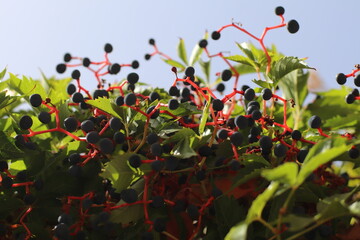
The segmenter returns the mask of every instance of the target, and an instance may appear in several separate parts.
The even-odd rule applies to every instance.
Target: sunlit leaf
[[[293,71],[299,69],[315,69],[311,67],[310,67],[301,59],[294,57],[287,57],[287,56],[282,58],[277,61],[272,62],[271,67],[271,69],[268,75],[271,80],[273,80],[274,84],[277,85],[277,84],[284,76]]]
[[[211,105],[210,101],[207,101],[203,110],[203,111],[200,122],[199,129],[199,135],[201,136],[203,134],[206,124],[207,121],[210,113],[209,108],[210,110],[210,105]]]
[[[172,66],[178,68],[180,68],[180,70],[184,70],[185,68],[185,66],[179,62],[178,62],[174,60],[167,59],[163,59],[163,61]]]
[[[185,44],[184,40],[181,38],[180,38],[177,49],[178,53],[178,55],[183,62],[187,65],[188,65],[187,56]]]
[[[189,66],[194,66],[194,65],[200,58],[203,51],[203,48],[200,48],[198,44],[196,44],[192,51],[189,61]],[[208,32],[206,32],[203,38],[204,39],[208,39],[208,34],[209,36]]]
[[[210,78],[210,63],[212,62],[208,61],[207,62],[203,61],[200,58],[199,63],[199,64],[202,70],[205,75],[206,79],[206,80],[209,84]]]
[[[277,181],[283,184],[289,185],[291,186],[295,185],[298,172],[298,166],[296,163],[292,162],[287,162],[275,168],[271,169],[264,170],[261,174],[263,177],[270,181]]]
[[[298,175],[298,178],[296,184],[299,185],[316,169],[320,166],[332,160],[335,160],[337,156],[338,156],[349,150],[352,146],[343,138],[328,138],[314,145],[310,150],[306,157]]]

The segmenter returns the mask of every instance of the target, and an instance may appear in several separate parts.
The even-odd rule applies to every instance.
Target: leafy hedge
[[[126,65],[114,62],[108,57],[114,47],[106,43],[104,60],[94,61],[67,53],[56,69],[61,74],[72,68],[71,78],[59,79],[43,77],[40,81],[5,73],[6,69],[0,73],[0,190],[0,239],[263,239],[358,239],[358,220],[360,209],[358,185],[360,177],[358,141],[359,125],[359,92],[345,87],[319,93],[310,93],[308,87],[311,68],[303,59],[282,54],[274,47],[265,48],[264,39],[268,31],[287,27],[290,33],[298,32],[299,26],[295,19],[285,23],[283,8],[278,7],[275,12],[280,18],[280,24],[265,29],[259,38],[235,23],[224,26],[210,35],[216,41],[225,29],[234,28],[247,34],[260,45],[248,42],[238,43],[239,54],[226,57],[224,53],[210,54],[211,43],[208,32],[193,49],[188,59],[184,40],[180,39],[178,48],[179,61],[161,52],[152,38],[149,42],[155,51],[145,55],[146,61],[157,55],[173,68],[174,82],[170,89],[153,88],[141,83],[136,72],[123,76],[123,68],[139,68],[138,60]],[[81,67],[93,72],[96,89],[92,92],[82,86]],[[221,58],[229,68],[217,73],[214,80],[210,70],[212,58]],[[240,80],[255,73],[254,87],[239,86]],[[109,82],[105,77],[116,74],[120,76],[116,82]],[[345,78],[355,77],[358,67],[350,75],[343,74]]]

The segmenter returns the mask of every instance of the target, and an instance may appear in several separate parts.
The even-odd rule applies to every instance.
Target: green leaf
[[[19,160],[15,162],[12,162],[9,167],[9,171],[14,175],[16,175],[17,172],[21,171],[26,169],[26,166],[23,160]]]
[[[225,236],[234,225],[245,219],[246,213],[246,209],[238,203],[237,198],[236,200],[233,196],[229,197],[225,195],[223,195],[215,200],[214,203],[216,214],[217,229],[222,234],[220,235]]]
[[[253,202],[250,208],[246,218],[246,222],[250,223],[251,222],[255,219],[262,216],[261,215],[261,214],[266,204],[272,197],[275,193],[279,186],[279,182],[271,182],[269,186],[266,188],[264,192],[257,196],[257,197]]]
[[[1,81],[4,77],[7,71],[7,70],[5,67],[4,70],[0,72],[0,79]]]
[[[44,99],[48,96],[47,95],[45,90],[41,84],[41,82],[26,78],[24,75],[22,79],[21,79],[17,77],[13,74],[9,73],[10,77],[9,81],[7,81],[7,82],[9,89],[16,91],[18,94],[23,95],[27,95],[36,94],[34,93],[40,94],[43,99]]]
[[[157,132],[160,134],[158,135],[163,135],[164,137],[168,134],[170,134],[178,131],[182,129],[177,123],[177,120],[172,120],[174,121],[166,121],[161,122],[156,126],[154,126],[155,130],[155,132]],[[153,123],[153,121],[149,121],[152,123]]]
[[[236,44],[240,49],[248,58],[254,62],[256,61],[255,57],[253,53],[254,48],[251,46],[254,46],[250,43],[244,42],[240,44],[238,43],[236,43]]]
[[[52,100],[50,101],[54,104],[60,103],[59,102],[67,100],[69,97],[66,91],[66,89],[68,85],[72,80],[71,78],[60,79],[52,78],[47,78],[44,76],[43,76],[45,81],[48,86],[48,97]]]
[[[353,203],[349,206],[349,210],[351,214],[358,216],[360,216],[360,202],[358,201]]]
[[[287,57],[283,57],[277,61],[272,62],[270,73],[268,75],[271,80],[273,80],[274,84],[277,85],[277,84],[284,76],[293,71],[299,69],[312,69],[316,70],[314,68],[310,67],[301,59],[295,57],[291,57],[285,56]]]
[[[237,55],[226,58],[243,64],[240,65],[244,65],[241,69],[240,67],[238,73],[243,74],[259,72],[265,72],[268,62],[268,61],[267,57],[262,48],[257,48],[254,44],[245,42],[240,44],[237,43],[237,45],[240,49],[245,55],[246,56]],[[283,55],[277,52],[276,48],[273,45],[271,49],[267,49],[268,53],[272,60],[273,61],[279,60]],[[254,69],[249,68],[250,66]]]
[[[171,66],[178,68],[181,68],[179,69],[184,70],[185,68],[185,66],[179,62],[176,61],[171,59],[163,59],[163,61]]]
[[[189,138],[183,138],[185,139],[181,139],[173,148],[171,152],[173,156],[184,159],[189,158],[195,156],[197,156],[197,154],[190,145],[190,141]]]
[[[200,48],[198,44],[196,44],[192,51],[189,61],[189,66],[194,66],[195,63],[199,60],[201,55],[203,51],[203,48]],[[208,39],[209,34],[207,33],[209,32],[206,32],[203,38],[204,39]]]
[[[188,65],[187,56],[185,45],[185,43],[183,39],[181,37],[179,41],[178,48],[177,46],[178,55],[183,62],[187,65]]]
[[[279,186],[279,182],[272,182],[265,190],[264,192],[257,196],[257,197],[253,202],[251,206],[247,215],[246,220],[235,226],[231,228],[231,229],[227,235],[226,234],[225,240],[233,240],[242,239],[246,240],[247,233],[247,229],[250,224],[259,217],[261,217],[262,212],[266,204],[272,197],[275,193]]]
[[[232,55],[234,56],[225,57],[226,59],[240,63],[245,65],[252,66],[256,72],[257,71],[258,71],[260,67],[256,62],[251,59],[241,55]]]
[[[332,160],[334,160],[339,156],[347,151],[351,148],[351,144],[348,143],[346,139],[342,138],[328,138],[319,142],[312,147],[306,157],[298,175],[296,185],[301,185],[310,174],[316,169],[320,166]]]
[[[356,208],[359,206],[357,202],[353,203],[350,206],[346,203],[351,200],[353,195],[358,193],[358,187],[356,187],[350,192],[342,194],[335,194],[330,196],[323,199],[317,203],[317,208],[318,214],[313,218],[317,221],[327,221],[330,219],[352,214],[352,215],[359,216],[360,211]]]
[[[67,145],[66,152],[67,155],[71,155],[69,154],[79,151],[79,149],[81,146],[82,144],[84,147],[84,142],[80,141],[71,141],[73,142],[69,142]]]
[[[292,162],[287,162],[273,169],[269,169],[265,170],[262,171],[261,175],[269,181],[276,181],[286,185],[294,186],[296,182],[296,178],[298,173],[298,166],[296,163]]]
[[[238,224],[230,229],[229,233],[226,235],[225,240],[246,240],[247,238],[247,229],[249,224],[245,221],[244,221],[239,224]]]
[[[14,139],[10,138],[11,137],[6,136],[4,132],[0,132],[0,160],[11,160],[22,158],[24,153],[19,149],[16,147]]]
[[[240,75],[250,74],[252,73],[256,73],[256,72],[255,68],[251,65],[252,66],[245,64],[240,64],[242,63],[238,64],[237,64],[233,66]]]
[[[337,218],[338,217],[343,216],[349,213],[349,211],[347,207],[342,203],[338,201],[333,201],[323,209],[322,210],[319,214],[318,214],[313,218],[317,221],[326,221],[329,219]]]
[[[253,82],[259,86],[263,88],[271,88],[270,84],[268,82],[261,80],[254,80],[256,79],[252,80],[252,82]]]
[[[189,139],[197,134],[191,129],[187,128],[183,128],[172,136],[164,141],[163,140],[163,144],[166,144],[174,142],[178,142],[187,138]]]
[[[335,194],[322,199],[318,202],[316,207],[318,212],[322,212],[323,211],[333,202],[339,202],[345,205],[346,201],[350,200],[351,196],[356,192],[357,188],[356,187],[353,191],[341,194]]]
[[[165,110],[170,112],[174,115],[179,117],[184,116],[186,116],[194,114],[200,114],[203,112],[197,108],[198,107],[192,105],[188,102],[184,102],[183,104],[182,102],[176,110],[169,110],[169,108],[165,107],[160,107],[160,110]],[[171,119],[173,118],[166,114],[161,114],[162,117]]]
[[[137,204],[135,205],[127,206],[123,206],[112,211],[111,212],[110,221],[116,223],[127,224],[135,222],[144,217],[144,209],[142,204]],[[141,199],[142,197],[143,192],[144,188],[144,180],[142,179],[138,181],[131,187],[137,191],[138,195],[138,199]],[[121,205],[126,203],[122,200],[116,204],[116,206]]]
[[[359,122],[358,118],[354,118],[354,114],[348,114],[350,115],[343,116],[337,115],[329,119],[327,119],[323,126],[323,127],[327,128],[331,128],[333,130],[343,129],[346,128],[353,127],[357,126]]]
[[[360,112],[360,104],[347,104],[344,99],[347,94],[349,93],[350,89],[345,87],[340,88],[342,89],[334,89],[324,92],[317,93],[320,97],[316,99],[313,103],[309,104],[308,109],[312,115],[317,115],[323,119],[330,119],[337,115],[344,116],[350,116],[356,114]],[[321,111],[318,110],[321,109]]]
[[[299,69],[294,71],[293,71],[282,78],[280,82],[278,83],[280,88],[284,95],[285,99],[293,99],[295,104],[292,112],[292,116],[294,120],[294,128],[299,129],[303,125],[301,121],[303,115],[304,110],[302,107],[304,104],[305,100],[308,95],[308,88],[307,84],[310,73]]]
[[[301,230],[308,226],[314,222],[314,219],[309,217],[298,216],[293,214],[287,214],[283,219],[283,223],[288,223],[289,225],[289,231],[294,232]]]
[[[209,108],[210,110],[210,105],[211,105],[210,101],[207,101],[203,110],[199,127],[199,135],[201,136],[203,134],[206,124],[206,123],[208,119],[208,117],[210,113]],[[209,98],[210,100],[210,94],[208,94]]]
[[[121,108],[115,105],[115,104],[111,102],[111,100],[107,98],[100,97],[94,100],[90,100],[86,101],[86,103],[95,107],[115,117],[122,119],[121,115],[118,113],[120,109]]]
[[[4,119],[0,119],[0,131],[3,131],[4,132],[8,130],[9,129],[13,130],[12,127],[13,122],[12,118],[6,118]]]
[[[0,109],[2,109],[9,106],[10,105],[18,101],[20,102],[19,100],[23,98],[23,96],[7,96],[6,94],[7,90],[0,92]]]
[[[296,70],[298,71],[294,71],[287,75],[279,82],[279,86],[283,93],[286,99],[292,99],[294,100],[296,105],[301,106],[302,106],[308,94],[308,89],[307,84],[310,74],[309,72],[305,72],[301,70]]]
[[[122,190],[127,188],[130,184],[137,176],[134,171],[130,168],[128,164],[128,160],[131,155],[133,155],[133,153],[127,153],[123,154],[118,154],[114,155],[111,157],[111,161],[106,164],[104,172],[99,175],[103,177],[110,179],[112,183],[114,188],[119,192]]]
[[[200,58],[199,63],[199,64],[202,70],[205,75],[206,79],[206,82],[209,83],[210,79],[210,65],[211,61],[206,61],[208,62],[202,61]]]
[[[246,166],[250,164],[256,163],[260,163],[267,167],[271,167],[271,164],[266,160],[265,160],[263,156],[256,154],[244,154],[242,163]]]

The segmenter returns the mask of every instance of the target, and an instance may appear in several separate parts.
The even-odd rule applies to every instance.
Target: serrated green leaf
[[[289,74],[288,74],[279,82],[279,86],[283,93],[286,99],[292,99],[294,100],[296,105],[301,106],[302,106],[308,94],[308,90],[307,83],[310,73],[309,72],[305,72],[301,70],[296,70],[298,71],[293,71]]]
[[[14,160],[23,157],[24,153],[19,149],[17,147],[14,140],[6,135],[5,134],[4,132],[0,132],[0,160]]]
[[[256,62],[249,58],[241,55],[235,55],[231,56],[225,57],[226,59],[240,63],[245,65],[252,66],[256,72],[257,71],[258,71],[260,67]]]
[[[281,79],[286,75],[291,72],[298,69],[312,69],[316,70],[314,68],[310,67],[301,59],[294,57],[290,57],[286,56],[281,58],[277,61],[273,61],[271,65],[271,69],[268,75],[268,77],[272,80],[273,80],[275,87]]]
[[[122,119],[121,115],[118,112],[120,111],[120,107],[111,102],[111,100],[107,98],[100,97],[94,100],[90,100],[86,101],[86,103],[95,107],[115,117]]]
[[[0,95],[0,109],[2,109],[11,105],[12,104],[17,102],[20,103],[20,99],[24,98],[22,97],[24,96],[4,96],[3,99]]]
[[[178,53],[178,55],[180,58],[185,64],[186,65],[188,65],[187,56],[185,44],[183,39],[181,38],[180,38],[177,49]]]
[[[125,153],[123,154],[116,154],[111,157],[111,161],[106,164],[105,167],[104,172],[99,175],[103,177],[107,178],[112,182],[113,186],[116,190],[118,192],[119,192],[127,188],[131,183],[137,176],[135,172],[130,168],[128,164],[128,160],[131,155],[133,155],[133,153]]]
[[[293,71],[288,74],[284,76],[278,84],[280,88],[284,95],[285,99],[293,99],[295,104],[292,112],[292,116],[294,120],[294,128],[297,129],[303,125],[301,120],[304,115],[304,111],[303,107],[305,100],[309,93],[307,84],[310,74],[309,72],[305,72],[301,69]]]
[[[171,66],[178,68],[180,68],[181,71],[185,69],[185,66],[179,62],[176,61],[171,59],[163,59],[163,61]]]
[[[54,104],[60,103],[58,102],[63,101],[68,100],[69,96],[66,91],[66,89],[68,85],[72,80],[71,78],[60,79],[52,78],[46,78],[44,75],[44,81],[45,79],[47,86],[48,84],[48,97],[52,100],[50,101]],[[63,91],[58,91],[61,89]]]
[[[298,173],[298,166],[296,163],[292,162],[287,162],[275,168],[271,169],[263,170],[261,174],[261,175],[269,181],[276,181],[286,185],[294,186],[296,182],[296,178]]]
[[[169,110],[169,108],[165,107],[160,107],[160,110],[165,110],[170,112],[174,115],[179,117],[184,116],[186,116],[194,114],[200,114],[203,112],[196,107],[197,106],[190,105],[190,103],[186,102],[185,103],[181,103],[177,109],[175,110]],[[161,114],[162,117],[172,119],[174,118],[172,117],[167,114]]]
[[[240,48],[240,49],[247,57],[249,59],[253,61],[254,62],[256,61],[255,57],[253,53],[253,49],[251,48],[251,44],[246,42],[244,42],[240,44],[238,43],[235,44]]]
[[[9,73],[10,77],[9,81],[6,81],[10,90],[15,90],[18,94],[27,96],[35,93],[40,94],[44,100],[47,96],[46,92],[45,90],[39,81],[36,81],[25,77],[24,75],[22,79],[21,79],[17,77],[13,74]]]
[[[245,219],[246,213],[246,209],[241,205],[238,202],[233,196],[229,197],[225,195],[223,195],[215,200],[214,203],[216,213],[216,219],[218,224],[217,227],[218,230],[222,236],[226,236],[226,235],[232,227],[241,221]]]
[[[356,114],[360,112],[360,104],[347,104],[345,101],[345,96],[349,93],[350,89],[345,87],[340,88],[342,89],[334,89],[324,92],[320,92],[316,94],[320,96],[315,101],[308,105],[307,109],[311,112],[312,115],[318,115],[322,119],[330,119],[337,115],[346,116]],[[321,111],[318,110],[321,109]]]
[[[166,144],[174,142],[178,142],[184,139],[188,138],[188,139],[196,135],[196,134],[192,129],[186,128],[184,128],[180,130],[172,136],[164,141],[163,140],[163,144]]]
[[[183,138],[185,139],[181,139],[173,148],[171,152],[174,156],[182,159],[191,158],[189,157],[197,156],[197,154],[190,145],[190,141],[189,138]]]

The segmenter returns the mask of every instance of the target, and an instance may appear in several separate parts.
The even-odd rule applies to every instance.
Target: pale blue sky
[[[48,76],[70,76],[71,71],[67,71],[65,75],[58,75],[55,71],[55,65],[62,61],[63,54],[67,52],[94,60],[101,60],[103,53],[103,45],[108,42],[113,44],[114,52],[109,56],[112,61],[122,63],[129,63],[136,58],[141,62],[138,71],[141,81],[168,88],[174,79],[169,67],[156,58],[149,62],[144,60],[144,54],[153,50],[148,44],[149,37],[155,38],[160,49],[171,56],[176,56],[176,47],[179,37],[184,38],[190,54],[192,48],[201,38],[206,30],[212,31],[234,20],[242,23],[244,27],[258,36],[264,27],[279,23],[279,19],[274,13],[274,7],[281,5],[285,7],[285,16],[286,20],[295,19],[300,23],[300,31],[296,34],[289,34],[285,28],[269,32],[265,42],[268,46],[274,42],[280,51],[287,55],[302,57],[309,57],[308,64],[317,69],[327,86],[336,87],[334,76],[339,72],[350,73],[355,64],[360,63],[360,49],[358,27],[358,12],[360,8],[360,1],[356,0],[338,1],[334,0],[320,1],[309,0],[295,1],[267,0],[261,1],[225,0],[221,1],[207,0],[184,0],[180,1],[162,0],[143,1],[135,0],[130,1],[112,0],[32,0],[0,0],[0,31],[1,35],[0,54],[0,68],[7,66],[10,72],[36,78],[40,77],[40,68]],[[249,37],[234,29],[224,31],[219,41],[210,41],[209,52],[230,51],[235,54],[239,53],[233,43],[247,41]],[[212,75],[226,67],[222,61],[215,61]],[[94,79],[86,79],[88,88],[94,88],[96,84]],[[118,78],[125,77],[130,70],[122,69]],[[244,76],[241,81],[248,83],[250,79]],[[348,86],[355,87],[351,81]]]

